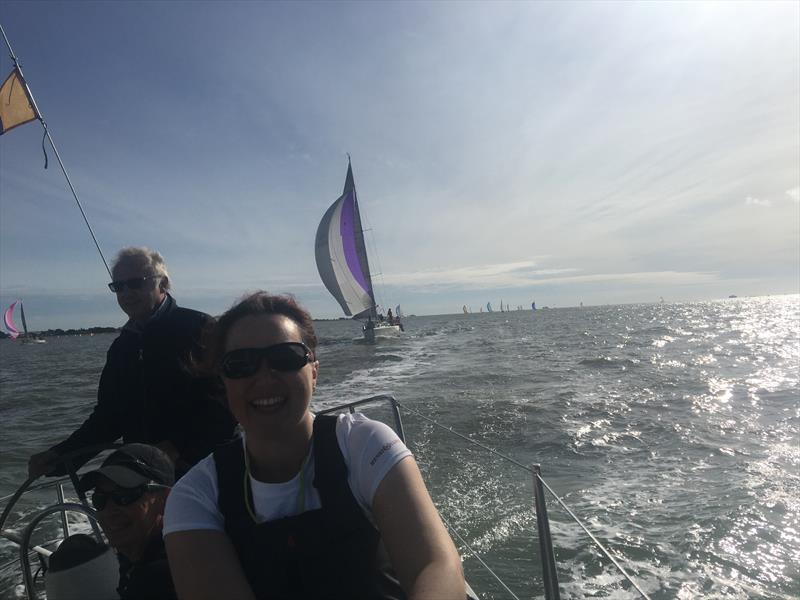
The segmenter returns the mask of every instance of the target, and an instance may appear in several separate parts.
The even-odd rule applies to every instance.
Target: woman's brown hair
[[[246,316],[265,315],[281,315],[287,317],[297,324],[300,331],[302,340],[311,350],[314,356],[318,343],[310,313],[300,306],[292,295],[276,295],[263,291],[257,291],[242,298],[227,311],[210,322],[206,327],[203,334],[203,358],[198,367],[205,372],[218,374],[220,363],[225,352],[225,345],[228,333],[235,323]]]

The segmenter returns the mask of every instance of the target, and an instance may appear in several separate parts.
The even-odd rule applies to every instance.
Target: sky
[[[314,238],[320,218],[341,192],[350,153],[379,301],[409,314],[446,314],[484,305],[567,306],[666,301],[673,302],[800,292],[800,3],[406,2],[22,2],[3,0],[0,19],[108,261],[122,246],[147,245],[165,255],[178,303],[218,315],[244,293],[258,289],[295,294],[316,318],[336,318],[343,312],[319,280],[314,258]],[[30,329],[120,325],[126,320],[106,286],[109,278],[52,151],[45,171],[41,124],[33,122],[0,135],[0,304],[23,299]],[[5,51],[0,59],[3,78],[13,67]]]

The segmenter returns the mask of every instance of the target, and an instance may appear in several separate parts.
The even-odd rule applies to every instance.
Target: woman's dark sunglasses
[[[132,290],[141,290],[145,284],[145,282],[151,279],[157,278],[159,276],[143,276],[145,277],[140,277],[122,280],[113,281],[107,285],[111,291],[115,293],[119,293],[125,290],[126,287]]]
[[[285,342],[262,348],[247,348],[230,351],[224,355],[221,364],[221,369],[223,376],[229,379],[237,379],[249,377],[256,374],[265,360],[269,368],[281,372],[291,372],[298,371],[311,361],[311,351],[305,344],[297,342]]]
[[[122,507],[130,505],[140,499],[147,491],[151,491],[157,489],[163,489],[165,486],[154,484],[148,484],[133,488],[120,488],[110,492],[95,491],[91,497],[91,502],[96,510],[103,510],[106,506],[109,499],[113,500],[116,505]]]

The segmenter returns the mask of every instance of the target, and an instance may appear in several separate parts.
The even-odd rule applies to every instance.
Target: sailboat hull
[[[380,324],[380,323],[371,328],[364,327],[363,331],[365,340],[372,341],[382,338],[390,338],[399,336],[402,332],[402,328],[398,325]]]

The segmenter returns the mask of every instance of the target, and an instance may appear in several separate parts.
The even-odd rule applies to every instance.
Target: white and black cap
[[[132,443],[124,446],[110,454],[104,461],[99,469],[86,473],[79,481],[79,490],[84,492],[94,488],[102,478],[106,478],[122,488],[135,488],[150,483],[154,483],[166,486],[172,486],[175,480],[174,465],[168,456],[161,450],[151,445],[139,443]]]

